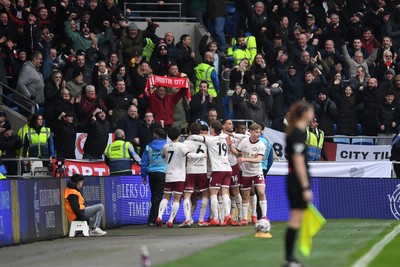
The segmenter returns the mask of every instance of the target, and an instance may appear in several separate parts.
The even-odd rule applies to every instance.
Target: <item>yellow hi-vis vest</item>
[[[29,142],[29,155],[32,157],[37,157],[42,158],[42,155],[45,159],[46,158],[50,156],[48,144],[47,142],[50,137],[51,132],[49,128],[45,127],[42,127],[38,136],[37,132],[33,129],[29,128],[27,133],[26,134],[28,138]]]
[[[132,165],[132,163],[129,151],[130,142],[129,142],[122,140],[117,140],[112,143],[107,145],[106,150],[105,148],[104,154],[109,160],[110,175],[111,174],[116,174],[122,172],[131,171]]]
[[[149,38],[145,38],[146,42],[146,44],[143,49],[142,54],[142,58],[146,60],[146,62],[150,62],[150,59],[155,47],[155,45],[153,41]]]
[[[244,38],[246,39],[245,40],[247,48],[249,51],[251,56],[250,57],[249,59],[252,63],[257,53],[257,47],[256,38],[253,36],[248,36]],[[228,56],[233,56],[233,48],[236,44],[237,43],[236,38],[232,38],[231,45],[228,49]]]
[[[199,92],[199,88],[201,81],[206,81],[208,84],[208,92],[211,96],[215,98],[217,96],[217,92],[212,81],[211,76],[212,71],[216,69],[212,66],[208,64],[204,63],[200,63],[196,68],[195,66],[196,80],[196,84],[195,93]]]
[[[323,131],[318,129],[319,135],[318,139],[317,136],[314,132],[310,131],[309,127],[308,126],[306,130],[307,137],[306,141],[307,149],[307,159],[310,161],[316,161],[320,160],[322,148],[323,148],[324,140],[324,133]]]
[[[17,135],[21,138],[22,142],[24,142],[26,134],[27,134],[29,127],[28,123],[26,123],[23,127],[19,129]],[[22,156],[22,147],[19,152],[19,156]],[[27,156],[29,156],[29,152],[28,151]]]

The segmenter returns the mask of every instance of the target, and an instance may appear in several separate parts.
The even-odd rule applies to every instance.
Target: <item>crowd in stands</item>
[[[101,158],[105,148],[96,144],[109,133],[119,128],[125,131],[126,139],[142,149],[150,140],[155,128],[177,126],[184,134],[189,123],[199,120],[205,121],[209,111],[223,115],[221,73],[229,69],[233,111],[230,119],[252,120],[282,132],[288,107],[297,100],[303,99],[314,104],[320,129],[327,135],[380,135],[391,137],[398,132],[400,91],[400,65],[398,59],[400,40],[400,0],[394,0],[267,0],[263,1],[245,0],[234,0],[236,10],[233,16],[233,37],[227,38],[223,31],[227,13],[225,0],[200,0],[172,1],[183,3],[188,16],[194,16],[207,25],[209,32],[200,40],[198,52],[189,35],[175,36],[173,28],[162,36],[157,35],[158,22],[147,19],[147,29],[139,29],[135,22],[129,21],[129,10],[123,10],[122,0],[116,5],[113,0],[73,0],[48,1],[0,0],[0,80],[40,106],[44,112],[29,121],[36,123],[24,126],[36,130],[54,133],[55,152],[51,150],[40,156],[61,155],[68,158],[74,158],[69,140],[78,132],[88,132],[84,158]],[[184,89],[166,87],[146,88],[147,81],[154,75],[190,79],[191,98]],[[22,134],[20,148],[26,154],[31,140]],[[29,110],[32,103],[21,98],[19,102]],[[46,126],[37,123],[41,116]],[[196,61],[197,52],[202,58],[201,62]],[[26,109],[19,109],[22,114],[28,115]],[[51,134],[46,141],[53,145]],[[164,8],[160,0],[157,9]]]

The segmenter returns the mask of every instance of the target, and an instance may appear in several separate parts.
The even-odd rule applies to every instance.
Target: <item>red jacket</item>
[[[179,90],[176,94],[169,95],[165,95],[164,99],[160,99],[155,93],[148,95],[149,105],[146,112],[152,112],[156,123],[160,124],[160,120],[164,120],[164,126],[170,126],[173,124],[173,120],[174,108],[177,103],[180,99],[186,95],[187,88]]]

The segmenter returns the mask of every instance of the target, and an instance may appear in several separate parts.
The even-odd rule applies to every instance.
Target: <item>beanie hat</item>
[[[83,75],[81,69],[79,68],[75,68],[74,70],[73,68],[72,77],[73,79],[79,76],[79,75]]]
[[[72,182],[76,183],[80,181],[84,180],[84,176],[80,174],[75,174],[71,176],[70,179]]]
[[[328,95],[328,89],[325,87],[320,87],[318,91],[320,95],[321,93],[327,95]]]
[[[132,22],[130,24],[129,22],[128,29],[129,30],[138,30],[138,25],[137,27],[136,23]]]
[[[84,27],[88,27],[90,30],[89,24],[85,22],[81,22],[80,24],[80,28],[78,29],[82,30]]]

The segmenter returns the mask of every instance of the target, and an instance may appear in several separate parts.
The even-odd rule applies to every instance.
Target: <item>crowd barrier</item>
[[[64,192],[66,185],[66,179],[40,179],[0,180],[0,246],[64,237],[68,235],[68,224],[65,211]],[[312,188],[314,192],[314,202],[316,206],[326,218],[345,218],[400,219],[400,180],[382,176],[374,178],[363,174],[369,173],[364,167],[356,166],[358,175],[343,175],[351,170],[342,169],[342,177],[337,170],[331,174],[337,177],[323,177],[314,175],[322,172],[317,169],[327,169],[326,165],[320,164],[310,167],[314,176],[312,180]],[[88,204],[102,203],[106,207],[101,226],[106,229],[125,225],[146,224],[151,204],[150,199],[151,195],[149,185],[143,184],[140,176],[134,176],[86,177],[82,192]],[[271,221],[287,221],[289,213],[285,188],[286,184],[283,173],[288,163],[276,162],[267,177],[266,193],[268,202],[268,216]],[[373,168],[387,168],[389,162],[375,162]],[[181,207],[176,218],[179,224],[185,218]],[[168,220],[170,209],[169,205],[164,216],[164,221]],[[195,221],[198,219],[198,209],[194,216]]]

